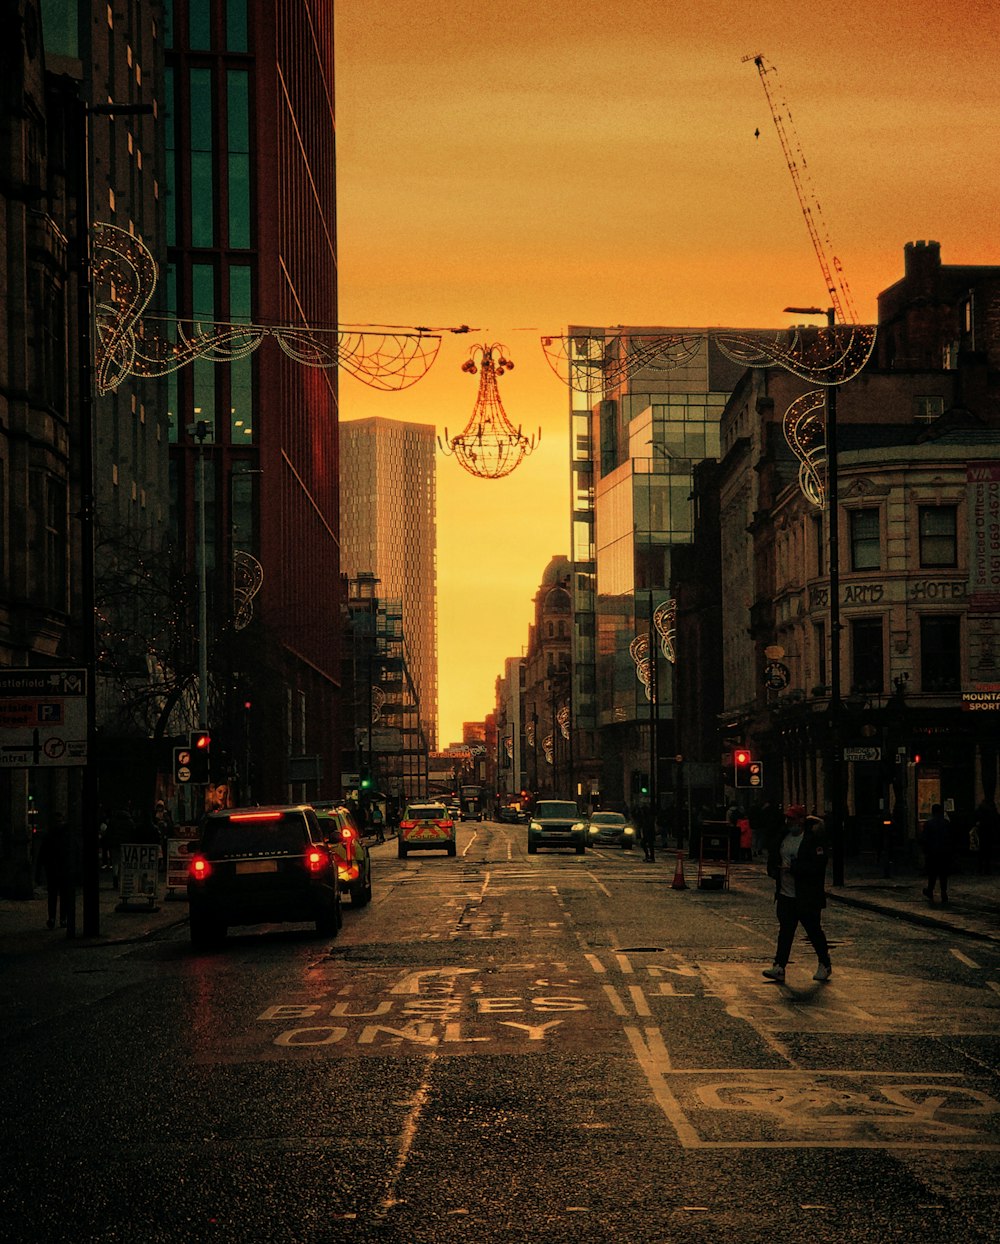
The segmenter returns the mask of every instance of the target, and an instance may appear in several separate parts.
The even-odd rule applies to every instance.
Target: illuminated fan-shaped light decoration
[[[382,712],[385,702],[385,693],[379,686],[373,685],[370,690],[371,704],[371,720],[373,724],[381,720]]]
[[[561,735],[565,739],[569,739],[570,735],[570,710],[568,705],[563,705],[558,710],[556,714],[556,720],[559,726]]]
[[[513,757],[513,736],[512,735],[504,737],[504,750],[506,755],[509,759]]]
[[[596,394],[620,385],[641,369],[670,370],[693,358],[701,347],[702,333],[647,335],[627,333],[611,334],[601,331],[592,335],[546,336],[541,339],[543,351],[555,374],[577,391]]]
[[[767,336],[733,330],[715,330],[710,333],[722,354],[746,367],[761,368],[777,366],[806,381],[827,386],[842,384],[858,374],[871,356],[876,338],[876,325],[840,324],[823,328],[795,329],[786,334]]]
[[[462,432],[449,440],[447,427],[443,438],[437,438],[442,452],[453,454],[463,468],[478,478],[495,479],[507,476],[534,450],[541,438],[540,427],[536,436],[529,438],[509,421],[500,399],[497,378],[514,367],[503,346],[496,343],[490,345],[480,344],[471,348],[469,357],[461,369],[471,374],[480,373],[479,391],[471,418]]]
[[[115,226],[99,223],[94,226],[94,276],[96,291],[95,383],[99,393],[110,393],[128,376],[153,377],[166,375],[197,359],[227,364],[253,353],[267,336],[274,338],[287,356],[303,365],[318,368],[342,368],[371,387],[383,391],[401,391],[421,379],[436,359],[442,338],[428,330],[395,331],[383,326],[370,326],[377,331],[354,329],[312,329],[300,326],[254,324],[143,316],[156,288],[157,270],[154,259],[140,239]],[[464,326],[450,331],[469,331]]]
[[[535,741],[535,725],[533,721],[527,721],[525,728],[526,741],[529,747],[534,747]]]
[[[263,569],[256,557],[239,549],[233,555],[234,630],[244,629],[252,619],[254,611],[252,601],[253,597],[259,592],[263,582]]]
[[[542,741],[543,752],[545,760],[549,765],[553,765],[553,736],[550,732]]]
[[[629,652],[635,664],[637,680],[643,685],[646,699],[652,701],[651,681],[652,675],[650,656],[650,651],[648,635],[642,634],[636,636],[629,645]]]
[[[676,651],[675,647],[676,631],[676,615],[677,603],[675,598],[667,598],[655,610],[653,614],[653,624],[660,637],[660,647],[666,659],[672,663],[676,663]]]

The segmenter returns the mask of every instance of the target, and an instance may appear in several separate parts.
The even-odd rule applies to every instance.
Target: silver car
[[[539,800],[531,813],[528,825],[528,854],[536,853],[538,847],[574,847],[577,854],[584,854],[587,843],[587,827],[574,802],[561,800]]]
[[[638,836],[635,828],[622,813],[604,811],[593,812],[588,823],[588,842],[590,846],[617,846],[624,850],[633,848]]]

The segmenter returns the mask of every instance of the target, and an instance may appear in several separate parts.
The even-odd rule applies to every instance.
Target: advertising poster
[[[151,905],[157,899],[160,849],[158,844],[126,844],[122,844],[121,855],[119,896],[121,904],[127,904],[132,901],[146,901]]]

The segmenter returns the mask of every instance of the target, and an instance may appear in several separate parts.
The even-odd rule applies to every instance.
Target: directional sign
[[[0,672],[0,768],[78,766],[87,763],[87,683],[85,669],[8,668]]]
[[[844,761],[866,762],[877,761],[881,760],[881,748],[877,746],[848,746],[843,748],[843,757]]]

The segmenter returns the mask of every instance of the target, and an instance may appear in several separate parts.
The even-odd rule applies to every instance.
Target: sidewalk
[[[123,910],[118,910],[119,895],[112,885],[112,873],[107,868],[100,873],[99,908],[99,934],[95,937],[83,937],[83,899],[79,888],[76,897],[76,936],[70,939],[65,928],[47,929],[47,896],[44,886],[36,886],[33,899],[13,899],[0,897],[0,959],[49,951],[55,948],[73,948],[141,941],[187,920],[188,909],[186,896],[180,894],[175,898],[166,898],[163,874],[160,879],[159,896],[152,906],[144,902],[135,902]]]
[[[949,903],[945,905],[937,898],[932,903],[922,894],[927,878],[910,862],[892,864],[889,877],[883,876],[884,865],[869,855],[846,859],[844,866],[844,886],[834,886],[827,873],[827,901],[893,916],[918,925],[945,929],[972,938],[1000,943],[1000,869],[985,877],[976,873],[971,862],[962,859],[949,881]],[[733,864],[732,886],[760,890],[773,894],[774,882],[767,876],[763,860],[756,860],[751,864]]]

